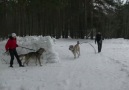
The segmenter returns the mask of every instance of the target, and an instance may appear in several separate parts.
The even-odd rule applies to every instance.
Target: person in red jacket
[[[12,33],[12,36],[10,36],[8,41],[7,42],[5,46],[6,52],[8,52],[9,51],[11,59],[10,62],[10,67],[13,67],[14,56],[15,56],[19,65],[19,67],[24,67],[21,62],[21,60],[20,60],[16,50],[16,47],[18,47],[16,40],[16,34],[14,33]]]

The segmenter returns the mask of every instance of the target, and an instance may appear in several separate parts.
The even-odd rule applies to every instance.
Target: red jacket
[[[12,38],[13,39],[9,39],[7,42],[5,46],[6,51],[8,51],[8,49],[14,49],[19,46],[17,45],[16,41],[16,38]]]

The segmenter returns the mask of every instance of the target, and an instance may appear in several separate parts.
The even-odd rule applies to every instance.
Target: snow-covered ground
[[[4,51],[4,46],[6,42],[7,41],[4,41],[0,42],[0,90],[129,90],[129,40],[121,39],[113,39],[105,40],[103,41],[103,45],[102,52],[100,53],[96,53],[91,45],[87,43],[84,43],[80,45],[81,51],[81,56],[75,60],[72,53],[68,50],[69,45],[75,45],[78,40],[81,42],[79,43],[86,42],[90,42],[95,48],[97,52],[97,45],[95,45],[93,40],[75,39],[58,39],[54,44],[52,41],[48,43],[43,45],[42,47],[44,47],[48,50],[49,53],[44,53],[42,59],[42,67],[38,65],[37,67],[34,63],[35,62],[31,62],[30,61],[29,66],[23,67],[19,67],[15,59],[14,68],[9,68],[9,62],[10,57],[2,54],[6,51]],[[21,43],[23,39],[18,39],[18,44],[26,46],[29,45],[29,48],[32,48],[36,50],[37,48],[41,47],[42,44],[38,42],[35,46],[31,46],[29,38],[33,38],[31,37],[26,38],[26,42],[22,43]],[[26,50],[19,47],[18,48],[18,52],[21,53],[26,52]],[[38,39],[42,37],[32,37],[36,40],[40,40]],[[46,55],[54,57],[52,59],[48,57],[46,57]],[[51,59],[55,61],[55,63],[51,63]],[[59,59],[60,60],[55,60],[55,59]],[[45,42],[47,41],[43,41],[41,42]],[[3,61],[3,60],[3,59],[7,61]],[[46,60],[50,60],[50,62],[48,61]],[[50,45],[52,46],[47,47]],[[34,42],[33,40],[31,41]]]

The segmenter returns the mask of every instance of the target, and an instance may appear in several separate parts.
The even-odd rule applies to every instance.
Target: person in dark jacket
[[[9,36],[9,40],[7,42],[5,46],[6,52],[8,52],[9,51],[11,59],[10,62],[10,67],[13,67],[14,56],[15,56],[19,65],[19,67],[24,67],[21,62],[21,60],[20,60],[16,50],[16,47],[18,47],[16,40],[16,34],[14,33],[12,33],[12,36]]]
[[[96,35],[95,40],[95,45],[97,41],[98,49],[98,53],[100,53],[102,48],[102,36],[100,32],[99,31]]]

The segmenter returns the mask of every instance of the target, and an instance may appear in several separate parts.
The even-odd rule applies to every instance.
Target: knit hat
[[[16,37],[16,34],[14,33],[12,33],[12,37]]]

